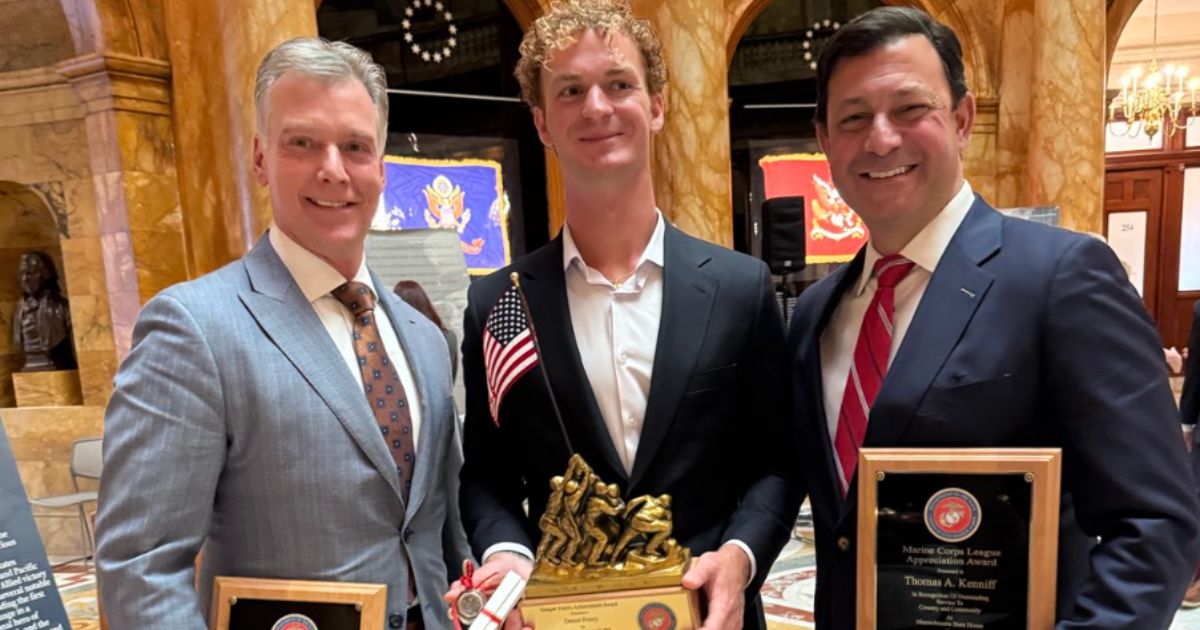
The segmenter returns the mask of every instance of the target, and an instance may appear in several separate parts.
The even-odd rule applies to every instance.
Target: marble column
[[[998,26],[1002,30],[998,126],[994,156],[997,206],[1026,206],[1057,205],[1060,210],[1060,226],[1101,233],[1104,165],[1103,123],[1104,119],[1105,0],[1008,0]]]
[[[142,303],[162,289],[187,278],[183,249],[183,233],[176,184],[175,159],[168,81],[171,69],[165,61],[111,52],[86,54],[57,64],[58,73],[67,78],[84,107],[93,194],[95,202],[99,248],[92,247],[85,232],[63,243],[66,271],[72,280],[94,277],[94,269],[103,269],[104,290],[71,288],[73,318],[84,328],[76,331],[79,362],[89,368],[80,372],[85,404],[104,404],[118,360],[128,353],[133,326]],[[95,302],[78,302],[84,294],[91,294]],[[73,253],[75,269],[65,259]]]
[[[689,234],[726,246],[732,246],[732,226],[726,35],[728,16],[722,4],[705,0],[642,0],[634,5],[637,13],[650,19],[664,43],[664,52],[670,75],[666,91],[666,122],[663,130],[653,142],[653,163],[656,201],[669,219]]]
[[[316,14],[314,0],[257,0],[253,2],[228,2],[220,0],[167,0],[163,5],[174,81],[172,87],[175,115],[175,134],[179,155],[179,189],[185,222],[190,275],[199,276],[241,256],[251,247],[270,222],[270,204],[265,190],[258,187],[252,173],[252,152],[255,129],[253,89],[254,72],[263,55],[275,45],[292,37],[317,35]]]
[[[1104,164],[1104,77],[1106,61],[1105,44],[1105,0],[1036,0],[1034,19],[1035,37],[1031,78],[1031,112],[1026,181],[1022,205],[1054,204],[1060,207],[1060,224],[1071,229],[1102,232]]]

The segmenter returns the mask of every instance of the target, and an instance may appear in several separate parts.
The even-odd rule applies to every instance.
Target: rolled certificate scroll
[[[500,584],[490,597],[479,615],[470,626],[469,630],[498,630],[507,616],[515,607],[522,597],[526,583],[516,572],[509,571],[505,576]]]

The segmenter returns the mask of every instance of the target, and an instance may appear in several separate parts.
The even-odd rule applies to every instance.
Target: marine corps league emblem
[[[423,190],[427,205],[424,214],[428,227],[438,229],[453,229],[461,235],[471,219],[471,210],[465,206],[465,192],[444,175],[438,175],[430,185],[426,185]],[[480,253],[484,245],[484,238],[476,238],[470,242],[460,241],[463,252],[472,255]]]
[[[861,239],[866,238],[866,232],[860,217],[850,209],[836,188],[817,174],[812,175],[816,198],[811,200],[812,218],[810,238],[817,241],[826,238],[838,241],[848,238]]]
[[[676,619],[674,614],[669,607],[660,603],[652,603],[643,607],[638,616],[639,626],[640,630],[674,630],[676,627]]]
[[[924,512],[925,524],[932,535],[945,542],[956,543],[969,539],[977,530],[981,522],[982,514],[979,502],[971,493],[959,488],[947,488],[937,492],[927,501]]]
[[[318,627],[312,619],[304,615],[295,613],[291,613],[281,618],[272,625],[271,630],[318,630]]]

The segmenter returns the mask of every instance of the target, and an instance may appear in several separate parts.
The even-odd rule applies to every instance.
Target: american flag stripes
[[[499,409],[504,396],[516,381],[539,362],[532,334],[522,306],[521,299],[516,286],[509,286],[488,314],[483,331],[483,352],[490,411],[494,422],[499,426]]]

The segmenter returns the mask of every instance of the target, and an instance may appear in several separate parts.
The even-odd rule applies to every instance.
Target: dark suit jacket
[[[1200,419],[1200,300],[1194,304],[1188,344],[1188,359],[1185,365],[1183,386],[1180,402],[1181,421],[1186,424],[1196,425]],[[1200,484],[1200,446],[1196,443],[1197,435],[1193,432],[1193,445],[1191,455],[1194,477]]]
[[[1095,238],[1004,216],[977,199],[937,266],[870,413],[864,447],[1062,447],[1063,455],[1058,596],[1058,628],[1167,628],[1200,557],[1197,494],[1187,468],[1156,330],[1111,249]],[[853,628],[855,606],[856,482],[844,502],[837,488],[823,401],[819,339],[842,295],[861,272],[864,253],[802,293],[788,334],[808,485],[814,511],[818,553],[817,628]]]
[[[800,498],[787,467],[789,401],[785,386],[782,321],[764,263],[696,239],[667,224],[664,238],[663,308],[645,420],[631,475],[626,476],[602,418],[580,359],[569,313],[564,281],[562,236],[510,266],[471,285],[464,322],[463,371],[467,395],[461,497],[465,530],[477,555],[498,542],[515,542],[534,550],[541,535],[536,525],[546,506],[550,478],[565,472],[569,455],[540,371],[546,369],[572,445],[604,481],[618,483],[626,500],[639,495],[669,493],[673,498],[674,536],[697,556],[739,538],[752,549],[758,566],[750,592],[755,593],[791,531]],[[510,285],[509,271],[519,272],[542,348],[544,362],[517,381],[502,403],[498,428],[490,418],[481,345],[482,326],[501,293]],[[762,611],[748,604],[748,627],[762,627]],[[521,507],[528,498],[528,516]]]
[[[1183,389],[1180,402],[1181,421],[1186,424],[1196,424],[1200,417],[1200,299],[1194,305],[1188,344],[1188,352],[1189,358],[1185,364]]]

